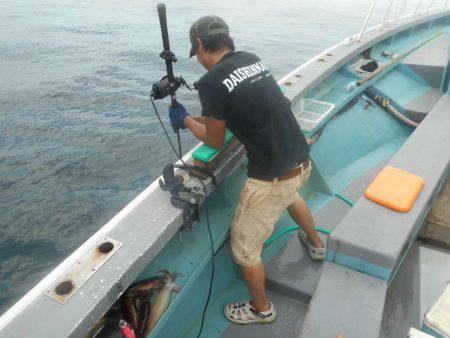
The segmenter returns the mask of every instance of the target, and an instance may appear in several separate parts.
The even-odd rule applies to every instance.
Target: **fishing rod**
[[[391,66],[398,61],[404,58],[412,53],[429,42],[433,40],[443,34],[445,32],[439,32],[430,38],[426,40],[420,44],[401,54],[397,56],[393,57],[392,61],[383,65],[375,70],[369,75],[360,80],[355,84],[358,86],[360,86],[372,79],[383,71]]]
[[[207,196],[207,190],[203,178],[197,173],[200,173],[211,178],[213,186],[217,186],[217,181],[213,172],[206,168],[186,164],[182,157],[182,153],[179,127],[173,124],[172,128],[177,137],[178,147],[178,153],[176,150],[163,123],[154,101],[165,98],[170,95],[171,99],[171,105],[175,108],[178,104],[176,98],[176,92],[182,85],[192,90],[181,76],[175,77],[173,73],[173,65],[177,60],[175,55],[170,49],[166,12],[166,6],[161,2],[157,7],[160,24],[163,46],[163,50],[159,56],[165,60],[166,70],[167,74],[159,81],[153,83],[150,95],[151,102],[166,137],[172,149],[182,164],[168,164],[163,171],[163,179],[159,179],[159,184],[162,189],[170,192],[172,205],[183,210],[183,229],[193,231],[193,224],[199,221],[199,209],[202,198],[192,192],[184,186],[182,179],[174,175],[174,167],[186,170],[193,177],[199,180],[202,186],[204,195],[204,200]],[[201,336],[203,330],[205,317],[208,306],[211,296],[212,288],[215,272],[215,262],[214,257],[215,251],[207,203],[205,201],[204,206],[206,221],[211,247],[211,274],[207,298],[202,313],[201,325],[197,334],[197,338]]]
[[[157,10],[160,24],[163,46],[163,50],[159,56],[165,60],[166,70],[166,75],[159,81],[153,83],[151,93],[151,98],[155,100],[162,99],[170,95],[171,99],[171,104],[174,108],[177,106],[176,93],[179,87],[183,85],[190,89],[191,89],[181,76],[175,78],[173,71],[173,65],[177,60],[176,56],[170,49],[170,45],[168,31],[166,12],[166,8],[165,4],[161,3],[157,5]],[[172,123],[172,128],[177,137],[178,147],[178,153],[179,157],[182,157],[181,142],[180,138],[179,127],[173,124]]]

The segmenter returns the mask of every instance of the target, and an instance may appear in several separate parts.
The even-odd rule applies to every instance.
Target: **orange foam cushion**
[[[375,202],[392,209],[401,212],[406,212],[410,210],[424,185],[423,179],[419,176],[398,168],[388,166],[383,169],[371,183],[365,192],[365,196]]]

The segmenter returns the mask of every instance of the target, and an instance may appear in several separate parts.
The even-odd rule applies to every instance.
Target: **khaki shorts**
[[[311,164],[300,175],[283,181],[263,181],[252,178],[248,178],[240,194],[238,205],[236,211],[231,228],[231,249],[234,260],[241,266],[252,266],[260,262],[262,248],[264,243],[270,236],[276,223],[284,210],[295,201],[298,196],[298,190],[309,178],[311,171]]]

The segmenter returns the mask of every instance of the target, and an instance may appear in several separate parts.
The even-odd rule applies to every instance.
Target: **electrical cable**
[[[214,254],[215,256],[214,243],[210,223],[208,208],[206,201],[204,205],[206,220],[210,241],[211,249],[211,260],[212,266],[211,275],[208,293],[207,300],[203,309],[202,316],[201,325],[197,337],[198,338],[200,337],[204,326],[204,321],[208,305],[211,297],[212,289],[213,282],[215,273],[215,265]],[[150,96],[151,101],[157,117],[161,126],[170,145],[173,151],[179,160],[185,165],[187,165],[182,158],[181,147],[181,142],[179,132],[177,134],[177,139],[178,143],[179,153],[177,152],[175,147],[163,123],[159,113],[154,102],[153,98]],[[207,194],[207,190],[205,184],[201,178],[195,176],[201,184],[206,198]]]
[[[206,221],[210,240],[211,250],[211,260],[212,266],[211,275],[208,293],[207,299],[203,310],[201,324],[197,337],[198,338],[200,337],[203,329],[206,312],[208,307],[211,296],[214,277],[215,272],[214,249],[214,245],[211,228],[210,224],[209,215],[207,204],[205,201],[204,205],[205,209]],[[201,183],[202,184],[205,195],[206,197],[206,187],[203,181],[199,177],[198,179]]]
[[[182,152],[178,153],[163,123],[159,113],[157,109],[154,101],[152,97],[150,95],[150,99],[152,104],[155,111],[155,113],[164,132],[167,139],[173,151],[177,157],[182,163],[186,165],[186,164],[182,158],[181,153]],[[179,136],[177,139],[179,143],[179,148],[181,151],[181,142]]]
[[[181,159],[182,155],[182,149],[181,144],[180,133],[178,129],[176,132],[178,146],[178,150],[179,156]]]

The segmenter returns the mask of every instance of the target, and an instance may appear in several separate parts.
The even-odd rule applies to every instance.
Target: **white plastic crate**
[[[297,121],[302,129],[308,132],[312,131],[325,117],[331,113],[335,106],[334,104],[326,102],[313,99],[302,98],[293,108],[293,111]]]
[[[372,72],[368,72],[363,70],[362,67],[367,64],[373,61],[376,61],[379,68],[380,67],[385,63],[375,60],[371,59],[364,59],[364,58],[357,61],[349,67],[351,71],[355,74],[364,78],[372,74]]]

